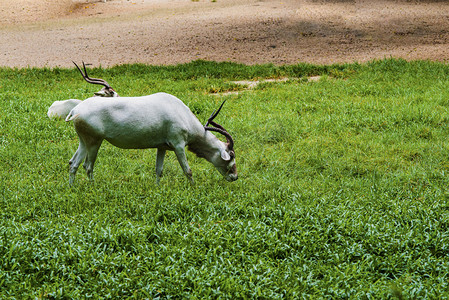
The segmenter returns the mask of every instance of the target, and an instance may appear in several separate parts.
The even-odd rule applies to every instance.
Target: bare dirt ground
[[[84,61],[97,65],[108,66],[127,63],[166,64],[177,64],[199,59],[221,61],[231,61],[249,64],[269,63],[280,64],[291,64],[302,62],[325,64],[381,59],[387,57],[400,57],[408,60],[425,59],[447,62],[449,58],[449,1],[433,0],[230,0],[110,0],[105,3],[95,0],[0,0],[0,66],[19,67],[72,66],[72,61]]]

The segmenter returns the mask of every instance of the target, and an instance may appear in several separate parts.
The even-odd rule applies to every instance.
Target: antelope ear
[[[229,154],[228,154],[226,150],[222,150],[221,154],[221,158],[226,161],[231,160],[231,158]]]
[[[107,95],[104,90],[101,90],[97,92],[94,92],[95,97],[96,96],[103,97],[107,97]]]

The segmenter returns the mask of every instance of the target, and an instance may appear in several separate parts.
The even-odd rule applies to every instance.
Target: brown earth
[[[20,67],[33,66],[65,67],[72,66],[72,61],[84,61],[97,65],[107,66],[126,63],[171,64],[183,63],[199,59],[221,61],[230,61],[252,64],[260,63],[291,64],[302,62],[325,64],[357,61],[361,62],[388,57],[400,57],[408,60],[425,59],[445,62],[449,60],[449,1],[375,0],[172,0],[112,0],[107,2],[76,0],[0,0],[0,66]]]

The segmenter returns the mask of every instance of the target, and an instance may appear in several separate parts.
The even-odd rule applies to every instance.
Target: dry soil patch
[[[239,62],[249,64],[263,63],[290,64],[301,62],[325,64],[381,59],[387,57],[401,57],[409,60],[426,59],[446,62],[449,58],[449,1],[361,1],[273,0],[201,0],[197,1],[185,0],[115,0],[104,3],[99,1],[45,0],[0,0],[0,66],[20,67],[33,66],[71,66],[72,60],[107,66],[126,63],[171,64],[183,63],[198,59]]]

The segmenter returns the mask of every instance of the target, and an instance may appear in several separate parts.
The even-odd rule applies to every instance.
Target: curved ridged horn
[[[113,89],[112,88],[105,80],[96,78],[91,78],[88,76],[86,67],[84,62],[83,61],[84,74],[78,65],[73,61],[72,61],[75,65],[81,74],[82,76],[88,83],[95,84],[103,85],[105,87],[109,89]]]
[[[223,126],[220,125],[213,121],[214,119],[218,114],[226,101],[225,99],[217,111],[214,110],[213,112],[204,126],[204,129],[208,131],[214,131],[219,133],[225,136],[227,140],[228,146],[228,148],[232,150],[234,145],[234,142],[232,136],[225,130]],[[213,126],[215,127],[210,127],[208,126],[209,124]]]

